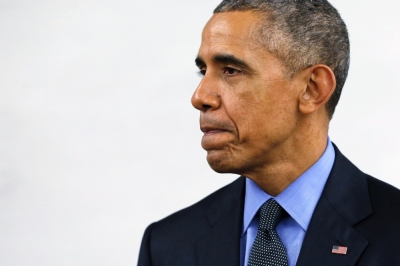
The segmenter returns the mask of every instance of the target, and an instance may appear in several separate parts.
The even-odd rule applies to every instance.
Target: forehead
[[[235,11],[231,12],[227,12],[217,13],[213,15],[204,28],[202,35],[202,43],[200,49],[199,54],[210,52],[216,52],[216,50],[225,50],[225,52],[234,52],[230,50],[240,51],[237,50],[249,50],[262,48],[262,45],[257,40],[259,25],[261,20],[259,15],[253,11]]]
[[[225,12],[214,14],[204,28],[202,35],[202,40],[198,55],[198,62],[202,62],[198,66],[204,64],[211,67],[215,64],[221,63],[221,60],[215,60],[221,56],[235,58],[242,62],[244,62],[254,75],[275,73],[281,75],[285,70],[283,62],[273,54],[268,51],[262,43],[260,32],[260,28],[262,20],[260,13],[253,11],[234,11],[232,12]]]

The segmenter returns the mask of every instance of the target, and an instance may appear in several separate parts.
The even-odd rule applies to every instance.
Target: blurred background
[[[237,176],[216,174],[208,166],[200,144],[201,134],[198,123],[198,112],[191,106],[190,98],[199,81],[194,61],[200,42],[201,30],[220,0],[198,1],[171,0],[166,1],[106,0],[0,0],[0,265],[12,266],[27,265],[136,265],[142,235],[147,225],[197,201],[218,188],[234,180]],[[400,188],[400,155],[400,73],[399,1],[390,0],[379,2],[368,0],[333,0],[333,5],[337,7],[347,24],[350,33],[352,58],[349,76],[330,129],[330,136],[344,154],[362,170]]]

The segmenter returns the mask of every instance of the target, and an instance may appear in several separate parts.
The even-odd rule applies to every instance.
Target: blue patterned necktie
[[[248,266],[287,266],[288,264],[287,254],[284,246],[275,229],[277,224],[281,220],[284,213],[283,209],[275,200],[271,198],[262,205],[260,209],[260,218],[257,235],[250,252]]]

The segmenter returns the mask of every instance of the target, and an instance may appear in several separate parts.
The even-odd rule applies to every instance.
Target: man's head
[[[258,30],[260,41],[268,51],[275,55],[284,62],[288,75],[292,75],[303,68],[318,64],[324,64],[330,67],[334,72],[336,79],[336,88],[332,96],[326,105],[327,111],[331,119],[339,99],[341,92],[347,77],[350,59],[350,47],[347,29],[344,22],[335,8],[326,0],[223,0],[220,4],[214,11],[214,13],[237,11],[245,11],[252,10],[260,13],[262,17],[262,21]]]
[[[258,9],[250,8],[224,1],[218,8],[203,30],[202,41],[196,61],[203,78],[192,97],[192,105],[200,111],[200,123],[203,133],[202,146],[208,152],[207,159],[211,167],[218,172],[232,172],[256,179],[256,175],[264,175],[268,167],[273,167],[266,172],[281,171],[289,165],[299,164],[307,166],[309,162],[303,163],[298,161],[321,152],[321,146],[317,150],[313,145],[326,142],[329,114],[325,107],[335,89],[336,83],[335,75],[325,57],[318,57],[312,50],[313,44],[309,48],[299,47],[300,51],[292,51],[297,49],[289,34],[282,31],[277,22],[283,23],[286,30],[288,23],[277,18],[276,14],[271,11],[265,11],[265,4],[260,4]],[[306,29],[304,37],[314,44],[314,37],[310,37]]]

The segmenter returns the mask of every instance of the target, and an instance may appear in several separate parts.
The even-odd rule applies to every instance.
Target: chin
[[[220,173],[227,173],[240,174],[240,172],[238,168],[238,164],[232,161],[229,156],[225,155],[224,157],[222,154],[215,154],[218,153],[214,151],[212,152],[208,152],[207,159],[207,161],[209,165],[215,172]]]

